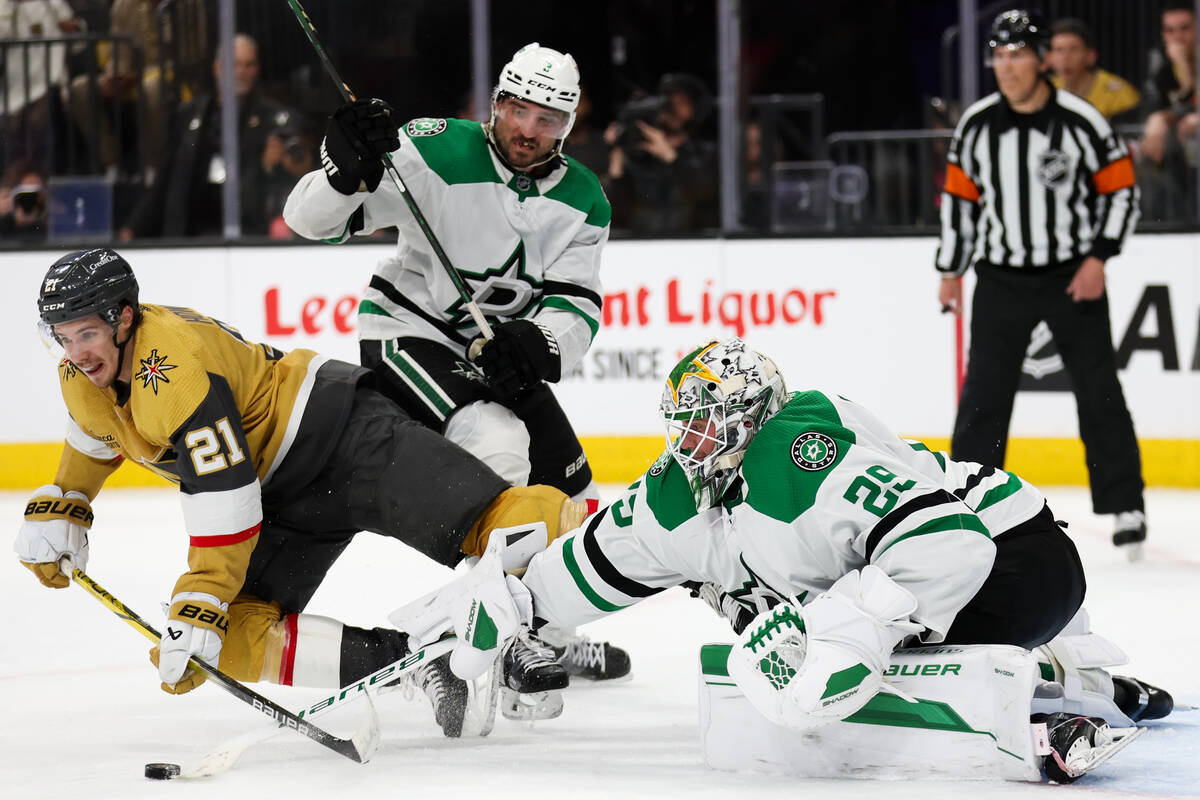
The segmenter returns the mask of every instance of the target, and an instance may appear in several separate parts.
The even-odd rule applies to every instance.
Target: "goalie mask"
[[[580,99],[580,79],[578,67],[572,56],[534,42],[521,48],[502,69],[496,86],[493,90],[491,116],[485,127],[488,138],[497,153],[502,152],[493,130],[494,119],[503,112],[501,100],[511,97],[536,104],[542,108],[535,119],[539,129],[555,138],[555,145],[546,157],[530,167],[539,167],[558,157],[564,141],[575,121],[575,113]]]
[[[689,353],[671,371],[662,397],[661,410],[667,427],[667,449],[687,476],[698,509],[708,508],[718,503],[737,475],[746,450],[764,423],[782,407],[786,400],[785,382],[773,361],[750,348],[738,337],[722,341],[713,341]]]

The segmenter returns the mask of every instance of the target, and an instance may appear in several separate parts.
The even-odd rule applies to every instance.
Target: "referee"
[[[942,277],[938,297],[944,309],[962,313],[961,275],[973,264],[977,278],[971,314],[969,362],[951,444],[951,458],[1002,467],[1012,409],[1031,332],[1040,319],[1048,323],[1074,388],[1095,513],[1115,515],[1113,542],[1136,561],[1146,534],[1139,448],[1116,370],[1104,276],[1105,261],[1118,254],[1138,220],[1138,194],[1130,156],[1100,112],[1078,97],[1054,88],[1046,78],[1044,59],[1049,41],[1049,28],[1039,14],[1013,9],[996,17],[986,52],[1000,90],[966,109],[950,144],[941,209],[941,236],[935,264]]]

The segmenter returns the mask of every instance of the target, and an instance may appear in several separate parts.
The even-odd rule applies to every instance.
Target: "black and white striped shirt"
[[[978,261],[1015,268],[1046,267],[1091,254],[1105,261],[1119,252],[1138,220],[1138,192],[1129,151],[1097,109],[1069,92],[1053,89],[1045,107],[1032,114],[1016,114],[998,91],[969,107],[958,124],[949,149],[941,208],[941,236],[935,266],[942,273],[959,274]]]

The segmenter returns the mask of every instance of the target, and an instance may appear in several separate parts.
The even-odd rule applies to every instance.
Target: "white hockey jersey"
[[[809,391],[795,393],[784,408],[767,422],[748,448],[736,487],[721,506],[698,511],[685,475],[667,452],[614,503],[587,519],[583,526],[534,557],[523,579],[533,596],[535,615],[557,625],[577,625],[623,608],[684,581],[711,582],[757,613],[786,598],[802,603],[828,589],[841,575],[870,563],[878,566],[919,600],[913,619],[926,627],[925,642],[941,642],[958,612],[986,580],[996,554],[992,538],[1040,513],[1046,501],[1036,489],[1013,474],[976,464],[958,463],[917,443],[900,439],[863,407],[838,396]]]
[[[401,128],[401,147],[391,155],[394,163],[445,252],[469,286],[480,309],[493,322],[522,318],[538,320],[553,332],[559,344],[564,374],[581,361],[599,327],[602,295],[599,273],[601,251],[609,235],[611,209],[595,174],[565,155],[547,176],[539,179],[510,171],[494,154],[480,123],[454,119],[416,119]],[[367,234],[395,224],[400,232],[396,255],[379,263],[358,311],[359,337],[373,341],[411,335],[436,340],[461,353],[478,332],[460,297],[396,186],[386,174],[376,191],[346,196],[333,189],[320,169],[303,176],[289,196],[284,211],[285,220],[300,236],[339,243],[355,233]]]

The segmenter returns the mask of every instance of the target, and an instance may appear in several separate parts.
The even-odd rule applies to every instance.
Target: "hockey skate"
[[[1114,702],[1133,722],[1164,718],[1175,708],[1173,698],[1168,692],[1132,677],[1114,675],[1112,678],[1114,686]]]
[[[1112,729],[1102,718],[1080,716],[1067,713],[1037,714],[1030,718],[1035,726],[1045,725],[1050,753],[1043,758],[1042,768],[1048,780],[1061,784],[1071,783],[1109,759],[1143,733],[1145,728],[1134,728]]]
[[[1112,538],[1113,545],[1123,551],[1130,562],[1140,561],[1143,557],[1143,547],[1147,534],[1146,520],[1144,512],[1137,510],[1116,513]]]
[[[535,636],[527,628],[523,628],[505,649],[500,659],[503,684],[500,693],[501,712],[507,720],[530,721],[552,719],[561,715],[563,708],[562,690],[569,685],[569,676],[565,668],[555,660],[554,650]]]
[[[425,693],[432,705],[436,721],[447,738],[458,738],[464,736],[485,736],[490,733],[494,723],[498,689],[499,663],[481,677],[471,681],[465,681],[454,675],[449,666],[449,653],[427,663],[417,669],[411,678],[411,684]]]
[[[551,644],[558,662],[563,665],[570,675],[596,681],[621,679],[628,676],[631,668],[631,659],[626,651],[607,642],[594,642],[581,635],[571,635],[560,645]]]

